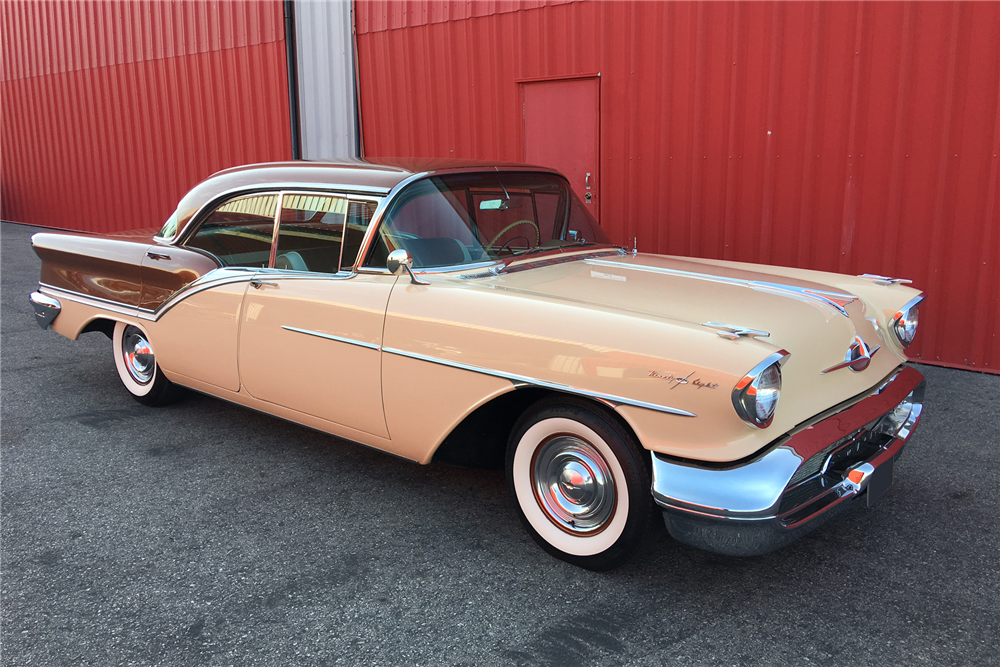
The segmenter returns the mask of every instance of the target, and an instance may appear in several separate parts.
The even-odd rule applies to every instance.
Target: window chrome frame
[[[310,192],[343,194],[348,196],[357,195],[362,197],[385,198],[390,192],[387,188],[344,184],[324,184],[312,182],[297,182],[289,181],[244,185],[220,192],[200,206],[183,227],[179,229],[171,239],[163,239],[163,237],[153,237],[165,241],[171,245],[184,245],[203,223],[206,216],[228,200],[241,196],[247,196],[257,194],[277,193],[285,191],[302,190]]]

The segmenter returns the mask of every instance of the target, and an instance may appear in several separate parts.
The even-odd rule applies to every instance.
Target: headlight
[[[780,367],[790,354],[786,351],[782,350],[764,360],[739,381],[733,391],[732,400],[737,413],[747,424],[756,428],[765,428],[770,425],[779,399],[781,386],[781,374]]]
[[[916,333],[918,322],[919,306],[924,297],[922,295],[913,299],[903,306],[894,316],[892,322],[892,328],[897,338],[904,347],[908,347],[912,342]]]

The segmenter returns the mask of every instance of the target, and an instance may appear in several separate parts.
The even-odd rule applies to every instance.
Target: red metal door
[[[524,162],[555,168],[567,176],[573,189],[588,206],[599,223],[599,182],[598,178],[600,117],[599,78],[585,78],[526,82],[522,83],[524,141]]]

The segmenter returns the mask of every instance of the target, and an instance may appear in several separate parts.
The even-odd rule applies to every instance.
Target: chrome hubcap
[[[562,529],[575,534],[599,532],[612,517],[615,507],[615,491],[613,479],[604,457],[592,445],[575,436],[561,435],[544,442],[537,451],[532,470],[532,484],[539,505],[549,520]]]
[[[152,380],[155,368],[155,361],[152,349],[141,330],[133,326],[129,326],[125,330],[122,341],[122,352],[128,372],[135,381],[141,384],[146,384]]]

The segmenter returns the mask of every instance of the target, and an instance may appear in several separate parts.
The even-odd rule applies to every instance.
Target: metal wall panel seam
[[[995,287],[993,303],[1000,302],[1000,250],[1000,236],[997,223],[997,200],[1000,188],[1000,91],[997,92],[993,139],[991,143],[992,162],[987,183],[988,188],[984,227],[986,234],[981,247],[980,265],[976,268],[978,274],[975,303],[980,304],[991,303],[988,292]],[[1000,338],[996,333],[1000,318],[1000,308],[989,309],[981,307],[973,309],[973,359],[983,359],[987,368],[992,360],[995,365],[1000,365]],[[991,331],[994,342],[994,348],[991,355],[987,350],[986,337]],[[993,326],[987,325],[992,312]],[[991,272],[989,264],[990,259],[995,263]],[[996,237],[998,247],[994,250],[993,244]]]
[[[800,265],[807,265],[812,259],[811,235],[809,231],[810,216],[813,212],[813,200],[817,167],[813,157],[816,153],[816,117],[819,113],[817,106],[818,89],[820,85],[819,69],[822,16],[823,3],[816,2],[811,5],[813,12],[809,61],[804,88],[807,101],[805,108],[804,140],[801,147],[802,165],[800,172],[801,182],[799,188],[799,215],[796,228],[798,238],[796,262]]]
[[[951,33],[949,43],[949,56],[945,88],[942,132],[938,157],[937,183],[934,210],[931,220],[931,235],[928,251],[927,265],[931,270],[927,279],[926,291],[931,294],[940,293],[941,277],[940,265],[942,252],[941,245],[950,244],[951,234],[944,234],[943,225],[945,221],[945,203],[951,175],[957,171],[957,166],[952,166],[952,121],[956,89],[957,59],[960,25],[961,4],[956,2],[951,5]],[[929,349],[935,349],[940,327],[946,324],[944,318],[940,318],[922,332],[922,345]],[[940,360],[940,356],[935,354],[935,360]],[[943,303],[937,306],[942,310]]]
[[[911,48],[912,48],[914,18],[910,2],[903,5],[902,36],[902,44],[899,60],[899,82],[896,99],[895,134],[892,152],[893,163],[889,179],[889,191],[883,252],[883,263],[888,275],[896,275],[896,250],[898,246],[899,228],[903,203],[902,194],[903,168],[907,102],[909,97]]]

